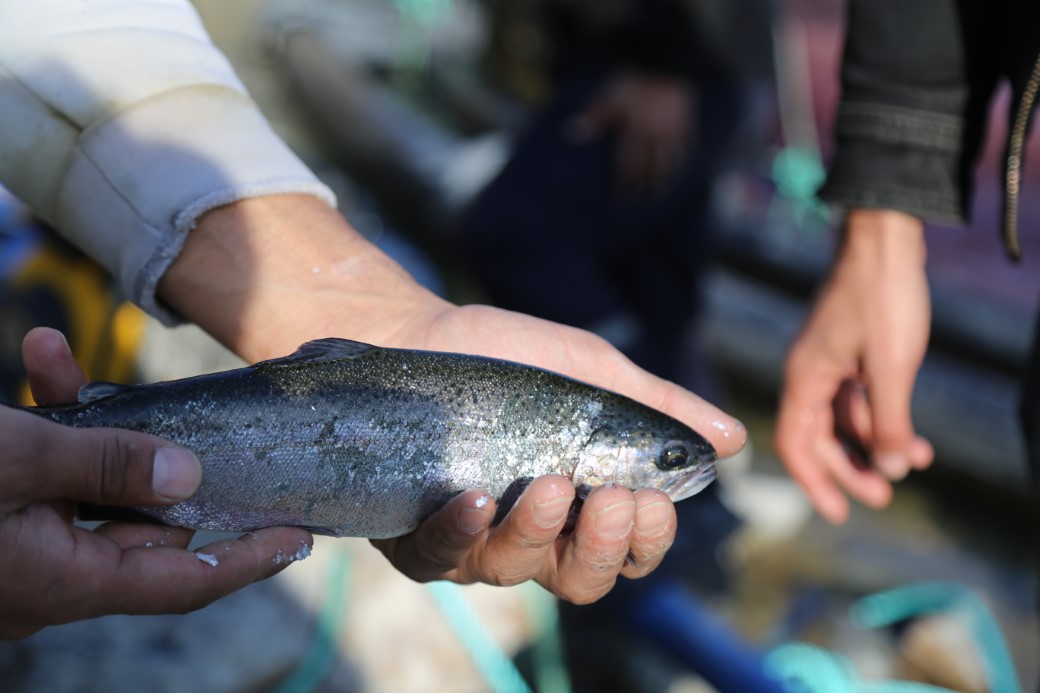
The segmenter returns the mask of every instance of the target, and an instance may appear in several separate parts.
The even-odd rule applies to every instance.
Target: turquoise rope
[[[989,610],[976,594],[960,584],[944,582],[928,582],[893,589],[863,598],[854,605],[852,613],[853,622],[864,627],[876,628],[889,625],[921,614],[946,611],[958,616],[968,629],[980,654],[987,673],[990,693],[1020,693],[1021,689],[1009,650],[997,623]]]
[[[570,681],[566,665],[559,621],[558,600],[552,595],[533,583],[529,583],[523,587],[529,611],[537,630],[533,646],[534,674],[537,690],[541,693],[571,693]]]
[[[896,681],[864,681],[860,679],[848,660],[842,656],[805,643],[789,643],[776,648],[767,655],[764,664],[766,674],[780,682],[790,693],[956,693],[948,689],[914,682]]]
[[[395,0],[394,4],[396,5],[400,14],[426,30],[434,26],[443,18],[452,12],[453,8],[452,0]]]
[[[399,46],[395,60],[398,70],[403,71],[398,77],[408,78],[425,69],[431,54],[430,33],[436,26],[453,12],[453,0],[394,0],[401,20],[402,29]]]
[[[316,631],[309,650],[291,675],[276,688],[274,693],[309,693],[315,690],[327,676],[336,659],[337,646],[346,620],[346,599],[349,578],[348,574],[349,560],[344,551],[333,551],[328,568],[326,582],[325,597],[317,617]]]
[[[925,613],[948,612],[959,616],[968,628],[980,653],[989,678],[990,693],[1021,693],[1012,661],[1005,642],[993,617],[980,599],[967,588],[953,583],[929,582],[897,588],[865,597],[854,604],[851,611],[852,621],[861,627],[872,628],[885,626]],[[947,689],[913,682],[897,681],[864,681],[859,678],[848,660],[840,655],[803,643],[789,643],[776,648],[767,655],[765,665],[767,674],[778,680],[792,693],[829,693],[833,691],[852,693],[953,693]]]
[[[427,588],[450,626],[468,653],[484,678],[496,693],[531,693],[531,689],[513,663],[496,645],[494,640],[483,627],[479,619],[457,585],[449,582],[432,582],[427,584]]]
[[[790,201],[793,206],[794,220],[799,226],[804,225],[808,218],[814,218],[819,221],[827,221],[829,217],[828,209],[817,196],[817,192],[825,180],[826,174],[818,152],[811,148],[803,146],[792,145],[782,149],[773,159],[771,175],[779,194]]]

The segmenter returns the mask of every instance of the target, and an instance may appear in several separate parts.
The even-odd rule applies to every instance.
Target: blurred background
[[[318,539],[312,558],[193,615],[164,617],[113,617],[48,629],[27,640],[0,644],[0,689],[7,691],[721,691],[779,690],[784,677],[815,682],[786,690],[855,691],[856,679],[916,681],[959,691],[1035,690],[1040,680],[1040,624],[1036,612],[1024,451],[1018,430],[1016,378],[1025,361],[1040,290],[1040,196],[1022,198],[1023,264],[1006,263],[998,237],[1003,116],[992,118],[970,228],[928,228],[934,323],[931,348],[914,395],[918,430],[936,445],[937,463],[898,485],[893,505],[880,513],[856,507],[848,524],[834,528],[816,517],[774,457],[770,443],[784,354],[828,265],[840,220],[814,198],[831,149],[844,16],[841,0],[692,0],[694,26],[677,21],[666,2],[635,3],[644,41],[604,32],[627,3],[563,0],[196,0],[202,19],[280,134],[339,196],[341,210],[357,228],[431,288],[458,303],[489,302],[597,331],[646,368],[682,384],[744,420],[752,436],[746,451],[720,465],[721,479],[707,492],[680,504],[680,536],[659,576],[623,585],[595,607],[565,607],[532,584],[513,589],[417,585],[398,575],[366,541]],[[27,401],[19,351],[21,337],[36,324],[61,328],[92,379],[151,382],[241,365],[237,359],[193,327],[166,330],[115,295],[104,273],[32,220],[14,199],[0,199],[0,384],[4,401]],[[1025,191],[1040,190],[1036,166],[1026,169]],[[992,107],[1006,113],[1006,94]]]

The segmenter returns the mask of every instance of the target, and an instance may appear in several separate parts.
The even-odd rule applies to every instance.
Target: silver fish
[[[716,451],[702,436],[678,421],[628,398],[540,369],[506,361],[460,354],[382,348],[331,338],[306,343],[294,354],[235,370],[162,383],[132,386],[92,383],[84,386],[77,404],[29,409],[56,422],[77,427],[117,427],[155,434],[193,450],[204,466],[204,481],[194,497],[173,506],[136,509],[164,523],[196,529],[244,531],[271,526],[300,526],[328,535],[384,538],[406,534],[463,489],[485,489],[507,509],[530,479],[550,473],[567,475],[584,495],[597,485],[613,482],[631,488],[658,487],[676,501],[697,493],[715,478]]]

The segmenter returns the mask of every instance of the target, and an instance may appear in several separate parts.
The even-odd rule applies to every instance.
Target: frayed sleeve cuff
[[[335,197],[277,137],[252,100],[235,89],[203,84],[162,93],[82,132],[52,203],[52,221],[60,231],[111,272],[128,298],[168,325],[181,320],[155,297],[158,281],[179,253],[199,217],[214,208],[251,197],[286,193],[309,194],[335,206]]]

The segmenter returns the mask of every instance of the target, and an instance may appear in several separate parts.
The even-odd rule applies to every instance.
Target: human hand
[[[0,639],[24,637],[50,625],[113,613],[150,614],[192,611],[254,581],[276,574],[288,564],[271,561],[279,553],[296,556],[302,545],[311,545],[310,534],[300,529],[278,528],[254,532],[238,540],[216,542],[197,551],[216,557],[217,565],[205,563],[186,549],[194,533],[188,530],[145,523],[106,523],[92,531],[72,524],[75,500],[108,505],[168,505],[192,495],[201,481],[202,468],[192,454],[152,436],[116,429],[78,429],[62,426],[26,412],[0,406],[0,439],[4,451],[0,471],[0,612]],[[31,330],[23,344],[23,355],[34,397],[40,405],[73,401],[85,379],[61,335],[52,329]]]
[[[675,537],[676,525],[674,509],[667,495],[655,489],[597,488],[586,498],[573,533],[561,534],[575,491],[567,478],[553,475],[537,479],[530,485],[499,527],[488,527],[495,513],[494,502],[477,492],[463,494],[407,537],[374,542],[400,571],[417,580],[446,579],[464,583],[479,582],[506,586],[533,579],[560,597],[574,603],[589,603],[608,593],[619,575],[634,579],[651,573],[660,563]],[[681,388],[641,370],[602,339],[587,332],[516,313],[483,306],[441,307],[403,325],[390,341],[405,347],[480,354],[532,364],[625,394],[678,418],[705,435],[723,458],[736,453],[745,443],[745,431],[738,422]]]
[[[616,138],[615,166],[619,184],[623,189],[639,194],[658,192],[667,186],[684,163],[691,134],[691,110],[693,106],[693,90],[688,83],[674,78],[627,71],[614,79],[583,112],[569,122],[567,135],[579,142],[592,141],[612,131]]]
[[[166,301],[250,361],[289,353],[306,340],[335,335],[384,346],[461,352],[510,359],[549,369],[626,395],[677,418],[706,436],[723,458],[738,452],[745,443],[746,432],[740,423],[689,392],[639,369],[606,341],[588,332],[487,306],[454,306],[419,287],[402,269],[352,231],[335,211],[307,197],[272,197],[245,201],[205,214],[159,287]],[[534,579],[559,597],[578,603],[593,601],[608,592],[620,575],[639,578],[657,567],[675,537],[676,523],[672,502],[660,491],[602,487],[589,494],[573,532],[562,533],[575,488],[560,475],[534,480],[500,525],[490,528],[495,504],[479,490],[464,492],[406,537],[373,542],[401,572],[419,581],[442,579],[503,585]]]
[[[843,245],[804,328],[788,355],[775,439],[776,450],[791,475],[804,488],[817,511],[830,522],[844,522],[850,510],[843,491],[870,507],[880,508],[891,502],[891,482],[901,479],[912,469],[924,469],[934,458],[930,444],[914,432],[910,408],[913,385],[927,348],[930,325],[930,300],[924,268],[925,254],[922,223],[900,212],[857,210],[849,213]],[[858,459],[857,447],[866,451],[870,459]]]

